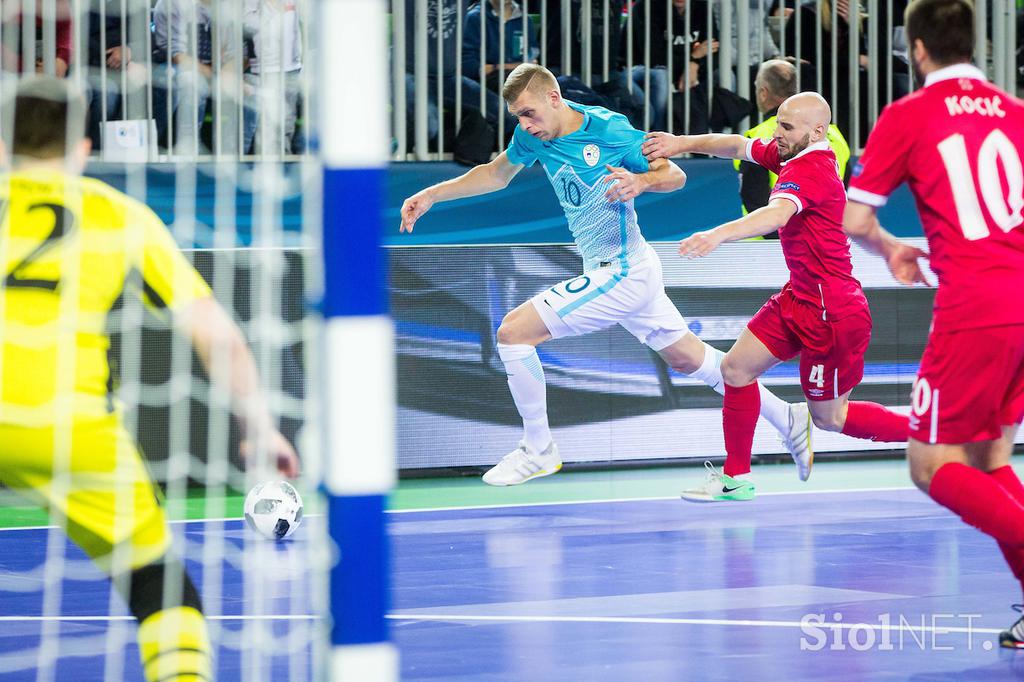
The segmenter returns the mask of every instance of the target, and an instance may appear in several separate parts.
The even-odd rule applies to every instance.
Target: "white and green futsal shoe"
[[[681,498],[688,501],[702,503],[732,501],[748,501],[755,498],[755,486],[751,481],[732,477],[718,471],[711,463],[706,461],[705,466],[707,473],[706,481],[700,486],[692,489],[684,490],[681,494]]]

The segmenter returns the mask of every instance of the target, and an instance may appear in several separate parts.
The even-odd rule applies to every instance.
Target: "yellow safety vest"
[[[845,171],[850,155],[849,145],[838,128],[833,124],[828,127],[827,138],[830,146],[836,157],[839,169],[840,178],[845,177]],[[773,137],[777,124],[776,116],[771,116],[749,130],[743,135],[748,138],[760,138],[767,139]],[[769,171],[769,186],[773,189],[779,176]],[[741,160],[734,160],[734,168],[739,172]],[[741,206],[743,214],[747,214],[746,208]]]

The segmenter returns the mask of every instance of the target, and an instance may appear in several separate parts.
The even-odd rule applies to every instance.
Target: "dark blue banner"
[[[125,165],[95,162],[89,164],[85,174],[102,181],[143,201],[174,231],[175,218],[183,217],[191,221],[193,206],[188,207],[188,215],[180,216],[179,196],[183,192],[194,195],[195,222],[193,244],[185,244],[178,235],[182,247],[208,248],[214,246],[214,228],[228,221],[236,233],[236,246],[252,245],[254,216],[261,212],[253,188],[256,171],[252,163],[230,164],[202,163],[193,165],[165,163],[148,165],[140,170],[130,171],[144,173],[144,178],[136,179],[146,187],[144,197],[133,193],[135,179],[130,177]],[[270,217],[285,233],[280,243],[285,246],[296,246],[301,243],[303,186],[300,163],[276,164],[274,171],[278,176],[275,186],[280,198],[274,202],[275,214]]]
[[[469,168],[450,162],[396,163],[389,165],[384,220],[385,246],[571,243],[571,237],[560,207],[540,164],[523,170],[505,190],[467,199],[436,204],[416,225],[413,234],[399,234],[400,209],[404,199],[423,188],[464,173]],[[176,202],[183,182],[195,193],[195,247],[213,247],[214,215],[230,216],[239,247],[251,245],[254,210],[253,164],[234,165],[231,176],[222,175],[220,181],[236,185],[225,194],[228,205],[218,207],[217,192],[217,164],[208,163],[185,169],[173,164],[153,164],[145,168],[145,197],[140,197],[171,227],[177,215]],[[664,194],[645,194],[637,199],[636,206],[642,231],[649,241],[672,241],[739,217],[738,179],[730,161],[701,159],[678,161],[688,176],[687,185],[680,191]],[[303,187],[300,163],[280,164],[278,218],[285,234],[284,245],[298,245],[302,224]],[[880,213],[883,225],[899,237],[924,235],[909,190],[901,186]],[[90,164],[87,173],[124,191],[128,184],[123,164]]]
[[[463,244],[468,245],[491,244],[568,243],[572,240],[563,214],[548,180],[539,164],[521,171],[505,190],[472,198],[436,204],[418,221],[412,234],[399,234],[399,212],[404,199],[423,188],[467,172],[467,167],[452,163],[430,162],[392,164],[390,168],[388,203],[385,215],[385,244],[392,246]],[[672,241],[736,218],[740,216],[739,183],[731,161],[712,159],[696,159],[677,162],[689,177],[683,190],[666,194],[644,194],[635,201],[640,226],[648,241]],[[881,222],[897,236],[922,236],[923,232],[909,190],[901,186],[880,213]]]

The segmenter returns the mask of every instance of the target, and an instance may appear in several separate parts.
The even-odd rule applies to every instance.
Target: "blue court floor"
[[[994,542],[966,525],[913,489],[888,490],[766,495],[747,503],[696,505],[673,499],[619,501],[395,512],[388,514],[394,547],[392,632],[400,648],[404,680],[615,681],[700,680],[1024,680],[1024,655],[998,649],[996,635],[1017,617],[1009,608],[1021,595]],[[47,579],[37,568],[45,556],[46,529],[0,531],[0,666],[12,662],[11,652],[37,647],[44,626],[61,634],[52,680],[103,680],[104,652],[93,643],[112,627],[123,635],[123,679],[140,680],[132,624],[94,568],[61,585],[58,619],[43,619],[41,591],[23,583]],[[311,679],[314,604],[309,575],[295,561],[310,549],[300,532],[296,541],[273,551],[262,587],[245,583],[239,570],[226,561],[215,608],[218,633],[218,680]],[[243,547],[240,521],[175,523],[175,532],[186,539],[190,571],[197,571],[203,548],[214,539],[228,550]],[[241,627],[253,627],[253,610],[263,638],[258,652],[238,640]],[[0,680],[36,680],[36,671],[0,669]],[[273,673],[255,678],[253,665]],[[75,547],[67,555],[82,559]]]
[[[46,680],[82,682],[143,679],[135,638],[136,624],[118,595],[112,599],[110,583],[60,531],[41,528],[0,530],[0,679],[4,682]],[[277,544],[257,539],[239,520],[195,521],[172,524],[177,554],[185,556],[188,570],[200,590],[216,650],[216,680],[312,680],[313,650],[311,643],[317,635],[317,621],[313,618],[315,599],[308,558],[316,517],[298,530],[294,541]],[[62,569],[66,575],[48,575],[44,567],[52,532],[67,561]],[[203,575],[204,550],[216,552],[208,565],[221,575]],[[53,603],[45,603],[43,584],[55,578],[55,588],[46,592],[57,597]],[[54,643],[55,649],[46,650],[47,643]]]
[[[999,649],[996,635],[1016,618],[1009,605],[1022,596],[993,541],[967,526],[915,490],[767,495],[743,504],[694,505],[676,499],[514,507],[393,514],[390,521],[396,549],[393,624],[402,655],[403,680],[981,680],[1024,679],[1024,655]]]

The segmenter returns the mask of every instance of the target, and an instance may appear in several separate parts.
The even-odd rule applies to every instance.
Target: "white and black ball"
[[[250,528],[266,538],[280,541],[292,535],[301,523],[303,512],[303,503],[299,494],[293,486],[285,481],[268,481],[255,486],[247,495],[244,507],[245,519]]]

